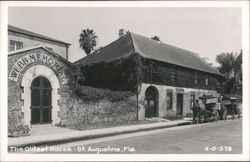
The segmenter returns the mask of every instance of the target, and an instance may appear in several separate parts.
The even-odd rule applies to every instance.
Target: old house
[[[163,117],[169,115],[174,115],[185,116],[189,113],[191,113],[191,101],[205,95],[218,95],[217,90],[223,77],[221,73],[202,59],[199,55],[192,52],[157,41],[148,38],[134,33],[127,33],[115,41],[95,52],[74,63],[75,66],[80,67],[82,73],[85,79],[81,84],[101,88],[109,88],[113,90],[129,90],[135,92],[137,95],[137,115],[139,120],[152,117]]]
[[[121,34],[120,38],[106,46],[79,60],[74,63],[68,62],[68,49],[70,44],[56,39],[45,36],[9,25],[8,34],[9,51],[8,56],[8,132],[9,136],[17,136],[28,135],[32,127],[41,125],[54,126],[63,126],[75,129],[80,129],[93,126],[94,127],[116,123],[121,124],[153,117],[163,117],[169,115],[185,116],[191,112],[190,107],[190,101],[204,95],[218,95],[216,88],[220,86],[220,81],[223,77],[217,70],[202,60],[198,54],[157,41],[145,37],[134,33]],[[81,90],[77,89],[81,86]]]

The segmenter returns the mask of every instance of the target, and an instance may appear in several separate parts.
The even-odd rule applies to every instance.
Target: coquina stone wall
[[[35,77],[39,76],[41,72],[46,74],[41,74],[44,76],[51,82],[53,91],[52,94],[52,105],[54,109],[57,108],[59,112],[54,112],[54,116],[61,118],[55,113],[59,113],[61,110],[59,104],[62,100],[66,100],[71,92],[71,88],[74,83],[73,77],[73,73],[74,69],[68,61],[64,59],[59,56],[53,54],[41,47],[33,49],[17,52],[8,56],[8,136],[22,136],[29,135],[31,127],[30,120],[30,102],[31,98],[30,93],[30,84]],[[53,65],[47,62],[48,60],[42,58],[42,56],[47,56],[47,59],[51,58],[50,62],[53,61]],[[35,59],[31,60],[27,57],[33,56],[34,53]],[[54,83],[58,83],[58,88],[53,87]],[[37,55],[41,56],[40,60],[37,60]],[[59,63],[56,68],[55,62]],[[14,77],[14,73],[19,74]],[[15,67],[18,70],[14,70]],[[45,68],[47,71],[43,71]],[[51,73],[45,73],[48,71]]]
[[[75,96],[72,96],[67,99],[69,100],[62,101],[61,106],[62,111],[60,111],[60,115],[61,119],[60,125],[66,127],[75,129],[96,128],[109,125],[114,125],[128,123],[137,120],[136,96],[132,96],[126,99],[127,100],[117,101],[113,102],[106,99],[104,99],[97,101],[85,101],[82,99]]]
[[[30,87],[33,80],[39,76],[44,76],[49,80],[52,86],[52,121],[51,126],[62,126],[74,129],[82,129],[95,127],[100,127],[115,124],[122,124],[137,120],[137,115],[136,96],[132,95],[121,100],[113,101],[104,98],[98,101],[84,100],[75,94],[75,89],[78,84],[76,80],[80,78],[77,68],[73,66],[66,60],[54,54],[42,47],[21,51],[8,56],[8,132],[8,136],[13,137],[24,136],[29,135],[33,125],[30,123],[31,119],[31,112],[30,108],[31,104],[31,92]],[[34,55],[36,59],[30,57]],[[14,76],[15,72],[19,75]],[[18,71],[14,70],[15,67]],[[96,91],[100,91],[97,88]],[[51,58],[50,61],[47,59]]]

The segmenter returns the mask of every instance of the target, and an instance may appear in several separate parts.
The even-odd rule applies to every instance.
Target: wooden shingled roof
[[[129,56],[129,55],[137,53],[138,54],[145,58],[147,58],[180,66],[188,68],[202,71],[223,76],[218,70],[210,65],[204,61],[202,59],[198,54],[170,45],[157,41],[151,39],[141,35],[129,32],[131,33],[127,34],[108,45],[79,60],[74,63],[76,65],[84,65],[102,62],[108,62],[117,59]]]

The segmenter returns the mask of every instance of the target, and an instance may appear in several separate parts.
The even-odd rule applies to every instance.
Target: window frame
[[[209,86],[209,79],[208,75],[205,75],[205,86]]]
[[[195,71],[194,78],[194,85],[198,85],[199,83],[199,75],[197,71]]]
[[[166,109],[169,110],[173,110],[173,91],[169,90],[167,90],[166,94],[167,92],[166,97]]]
[[[10,40],[9,43],[9,51],[13,51],[18,50],[23,48],[23,42],[18,41],[14,40]]]

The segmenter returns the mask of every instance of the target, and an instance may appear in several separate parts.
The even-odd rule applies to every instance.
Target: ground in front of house
[[[133,133],[101,138],[68,143],[59,145],[51,146],[57,148],[66,148],[73,151],[63,153],[79,153],[83,154],[104,153],[113,153],[140,154],[242,154],[242,120],[235,119],[237,120],[231,120],[208,123],[195,125],[191,125],[168,128],[142,132]],[[56,153],[62,153],[61,151]]]

